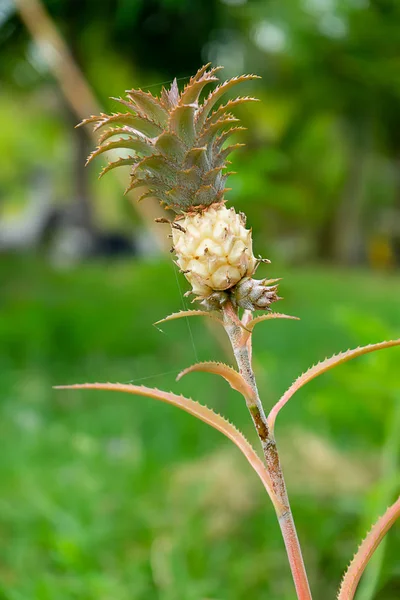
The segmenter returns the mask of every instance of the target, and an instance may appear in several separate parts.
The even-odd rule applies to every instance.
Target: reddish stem
[[[298,600],[312,600],[303,558],[290,506],[276,443],[273,434],[268,425],[267,420],[259,395],[251,362],[251,333],[246,327],[246,321],[242,322],[238,318],[237,313],[231,304],[227,303],[224,307],[223,313],[224,317],[224,327],[229,337],[240,373],[253,391],[252,397],[247,399],[247,405],[262,445],[265,460],[272,484],[275,500],[274,504],[284,541],[297,595]]]

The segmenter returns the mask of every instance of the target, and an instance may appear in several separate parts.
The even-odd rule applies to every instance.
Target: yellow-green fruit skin
[[[253,255],[251,230],[246,229],[242,216],[236,213],[234,208],[227,208],[223,205],[212,206],[202,212],[186,214],[184,218],[177,222],[177,228],[173,223],[172,230],[173,244],[177,259],[177,263],[192,286],[193,294],[205,298],[215,291],[227,290],[235,285],[244,277],[252,275],[255,269],[256,260]]]

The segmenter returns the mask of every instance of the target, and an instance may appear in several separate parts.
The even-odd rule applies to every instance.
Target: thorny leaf
[[[213,163],[216,167],[221,166],[225,167],[227,163],[227,157],[234,151],[240,148],[245,146],[245,144],[243,143],[235,143],[237,144],[232,144],[228,146],[223,149],[217,154],[213,160]]]
[[[179,165],[183,160],[187,151],[185,145],[175,133],[165,131],[158,137],[155,143],[155,147],[161,151],[165,156],[171,159]]]
[[[187,398],[153,388],[128,384],[108,383],[88,383],[84,384],[80,384],[60,386],[55,386],[55,389],[85,389],[111,391],[122,392],[153,398],[178,407],[201,420],[221,432],[235,444],[242,452],[261,480],[271,499],[277,510],[282,508],[273,491],[272,482],[264,464],[253,448],[240,431],[232,424],[223,417],[207,407]]]
[[[195,104],[179,105],[171,111],[169,119],[169,130],[179,136],[189,148],[192,145],[195,139],[194,116],[198,106]]]
[[[260,77],[252,74],[235,77],[219,85],[212,91],[210,93],[199,110],[196,120],[196,128],[198,132],[200,132],[210,112],[218,101],[229,89],[242,82],[260,78]]]
[[[374,552],[386,534],[400,516],[400,496],[395,503],[391,506],[372,528],[360,546],[349,566],[343,578],[338,595],[338,600],[352,600],[355,595],[359,581]]]
[[[168,112],[159,99],[154,96],[149,92],[145,92],[133,89],[126,92],[128,97],[132,102],[134,106],[134,110],[136,110],[140,116],[150,116],[151,119],[157,122],[160,126],[164,127],[168,121]]]
[[[201,93],[205,86],[211,83],[218,81],[218,77],[215,77],[215,73],[219,71],[223,67],[216,67],[205,73],[199,78],[195,81],[190,81],[185,87],[181,95],[180,103],[185,104],[198,103],[199,97]]]
[[[176,187],[180,187],[180,186],[188,188],[191,192],[191,196],[201,186],[202,180],[202,176],[200,171],[198,167],[194,166],[186,169],[179,170],[176,174]]]
[[[113,113],[110,115],[103,113],[99,116],[93,116],[81,122],[77,127],[89,123],[96,123],[93,130],[96,131],[106,125],[120,124],[132,126],[140,131],[144,134],[153,137],[157,136],[163,131],[162,127],[150,118],[144,115],[139,115],[131,112],[129,113]],[[134,110],[133,105],[121,98],[111,98],[114,100],[127,106],[130,110]]]
[[[210,126],[205,129],[201,135],[198,140],[198,145],[201,146],[205,145],[211,147],[215,139],[221,134],[221,130],[225,127],[240,121],[232,115],[225,115],[225,116],[211,124]],[[227,133],[226,131],[222,133]]]
[[[148,137],[138,130],[126,125],[119,127],[113,127],[105,131],[99,138],[99,145],[101,145],[108,139],[117,135],[125,134],[141,140],[146,143],[151,151],[153,146],[152,139]]]
[[[160,154],[151,154],[153,155],[147,156],[137,163],[132,171],[131,176],[134,176],[140,179],[147,176],[156,177],[163,181],[164,179],[166,186],[169,181],[174,179],[175,173],[173,164],[164,156]]]
[[[136,162],[136,157],[128,156],[130,157],[123,158],[119,157],[116,161],[108,163],[99,174],[99,179],[108,172],[113,169],[120,166],[130,166]]]
[[[223,166],[218,166],[206,172],[203,177],[204,185],[208,186],[209,185],[214,185],[215,188],[220,189],[223,185],[228,174],[229,173],[225,173],[225,179],[223,180],[222,172],[226,165],[221,165]]]
[[[209,162],[207,156],[207,149],[205,145],[201,147],[196,147],[189,150],[186,155],[184,161],[184,167],[189,168],[193,166],[197,166],[203,171],[207,171],[209,168]]]
[[[222,321],[214,313],[209,311],[195,310],[187,310],[174,313],[154,323],[155,327],[156,326],[164,322],[177,319],[184,317],[195,316],[205,316],[211,318],[219,323],[223,325]]]
[[[157,191],[157,195],[159,194],[162,200],[165,195],[166,183],[159,177],[154,177],[150,175],[145,175],[138,179],[132,179],[129,185],[126,189],[124,193],[125,195],[132,190],[142,187],[148,187]]]
[[[109,142],[105,144],[100,146],[94,151],[90,154],[86,162],[87,166],[93,159],[101,154],[110,150],[125,148],[134,150],[135,152],[139,152],[148,156],[151,156],[151,150],[146,142],[141,139],[137,138],[131,136],[130,138],[121,138],[117,140]]]
[[[237,105],[242,104],[248,102],[258,102],[259,99],[251,97],[238,97],[232,100],[230,100],[225,104],[218,107],[218,109],[213,112],[207,119],[204,124],[204,128],[206,128],[220,118],[226,113],[237,106]]]
[[[208,205],[214,197],[216,201],[223,195],[224,189],[223,190],[224,181],[221,181],[220,186],[219,184],[218,189],[210,184],[205,185],[201,185],[194,195],[193,204],[195,207],[196,205],[201,206]]]
[[[177,377],[177,382],[185,375],[192,372],[206,372],[222,376],[230,385],[235,390],[242,394],[246,400],[254,402],[254,393],[241,374],[233,368],[223,363],[208,361],[195,364],[181,371]]]
[[[159,179],[151,189],[161,204],[179,214],[188,211],[192,207],[206,207],[223,200],[226,179],[231,173],[218,171],[228,165],[227,157],[239,144],[222,150],[222,144],[232,134],[245,128],[232,126],[239,120],[228,111],[240,104],[255,99],[248,97],[239,97],[211,112],[224,93],[237,84],[257,77],[251,74],[237,77],[220,84],[208,95],[203,103],[199,105],[199,99],[204,87],[217,81],[215,75],[222,67],[210,68],[210,63],[201,68],[180,93],[177,82],[173,81],[169,90],[162,88],[160,98],[141,90],[131,90],[127,92],[127,99],[113,98],[130,111],[126,113],[101,114],[84,120],[82,124],[93,124],[95,131],[106,125],[112,125],[100,138],[99,146],[90,156],[88,161],[108,150],[131,147],[141,157],[134,161],[130,176],[131,182],[126,191],[142,186],[142,180],[150,176]],[[103,170],[103,174],[125,163],[118,162]],[[113,137],[123,135],[118,140]]]
[[[167,110],[173,109],[177,104],[179,100],[179,90],[176,77],[174,79],[169,90],[166,90],[163,86],[162,88],[160,101]]]
[[[238,132],[247,130],[242,126],[237,126],[229,129],[225,131],[220,135],[216,138],[213,144],[210,148],[210,152],[213,156],[217,156],[221,152],[223,144],[227,141],[230,136]]]
[[[209,62],[200,68],[199,68],[195,75],[191,77],[187,86],[191,85],[200,79],[211,65],[213,63]],[[222,67],[217,67],[217,69],[220,69],[224,67]]]
[[[301,320],[297,317],[288,315],[280,313],[276,313],[273,312],[261,315],[260,315],[251,320],[246,324],[246,328],[251,331],[254,329],[255,325],[266,320],[275,319],[282,319]]]
[[[384,349],[400,345],[400,339],[395,340],[385,341],[380,343],[372,344],[343,352],[326,359],[313,366],[309,369],[296,380],[284,394],[270,412],[268,418],[268,424],[272,432],[273,431],[277,414],[293,395],[298,390],[311,380],[336,366],[362,355],[382,349]]]

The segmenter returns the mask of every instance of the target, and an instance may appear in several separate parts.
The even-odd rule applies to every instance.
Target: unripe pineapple
[[[145,188],[139,200],[155,195],[166,208],[177,212],[175,220],[171,223],[173,243],[178,265],[192,286],[192,291],[201,301],[211,297],[227,299],[242,278],[251,278],[258,263],[253,255],[251,231],[245,228],[244,216],[226,208],[224,196],[226,179],[230,173],[226,172],[228,154],[243,144],[226,145],[225,143],[232,134],[245,128],[236,126],[238,119],[229,111],[240,103],[256,100],[250,97],[238,97],[216,108],[217,104],[226,91],[240,83],[258,77],[254,75],[242,75],[219,85],[200,103],[199,98],[205,86],[218,80],[215,74],[222,67],[210,68],[209,64],[200,69],[180,93],[175,79],[168,91],[163,88],[159,98],[140,90],[127,91],[128,100],[115,99],[128,108],[129,112],[89,117],[83,123],[95,123],[95,130],[107,125],[112,125],[100,138],[98,148],[89,156],[88,161],[106,151],[125,148],[129,155],[108,164],[99,176],[118,166],[131,165],[130,182],[126,192],[136,188]],[[247,294],[245,308],[266,308],[264,293],[262,306],[252,305]],[[242,295],[237,294],[234,300],[239,306]]]

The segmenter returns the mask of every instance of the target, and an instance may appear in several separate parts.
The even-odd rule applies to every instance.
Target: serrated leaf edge
[[[281,510],[282,506],[276,498],[271,479],[263,462],[242,433],[222,415],[216,413],[211,409],[193,400],[180,395],[144,386],[138,386],[130,384],[108,383],[86,383],[84,384],[78,384],[55,386],[54,389],[64,390],[83,389],[109,391],[113,391],[154,398],[180,408],[221,432],[237,446],[242,452],[261,480],[273,503],[277,511]]]
[[[187,374],[194,372],[206,372],[222,376],[229,384],[231,388],[242,394],[247,401],[254,403],[255,401],[253,392],[250,386],[246,382],[241,374],[232,367],[224,363],[213,361],[205,361],[203,362],[197,363],[181,371],[178,375],[176,379],[178,381]]]
[[[338,600],[353,600],[361,577],[373,554],[386,534],[395,522],[400,516],[400,496],[386,511],[382,517],[380,517],[360,545],[345,573],[342,580],[338,594]]]
[[[400,345],[400,339],[397,339],[359,347],[338,353],[314,365],[297,378],[271,410],[268,417],[268,424],[272,431],[273,431],[277,415],[282,408],[294,394],[297,391],[307,383],[316,377],[337,366],[352,359],[371,352]]]

